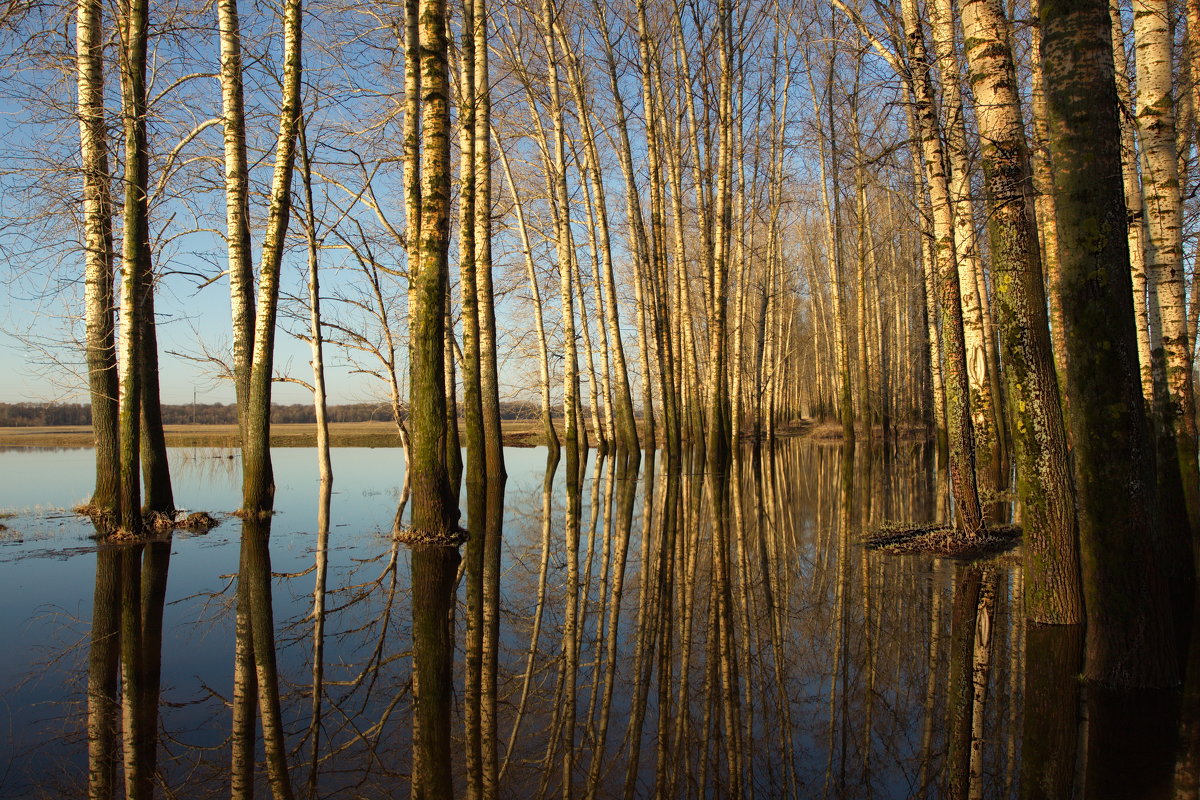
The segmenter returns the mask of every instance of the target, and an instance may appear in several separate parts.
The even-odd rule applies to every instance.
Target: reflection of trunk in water
[[[464,678],[463,701],[465,748],[466,789],[468,798],[479,798],[483,797],[482,712],[482,668],[484,631],[483,610],[483,571],[485,542],[484,521],[487,505],[487,479],[482,462],[474,452],[469,452],[467,462],[467,526],[470,536],[465,547],[466,640],[464,650]],[[482,450],[482,429],[468,432],[467,437],[477,436]]]
[[[618,449],[615,458],[617,465],[617,507],[612,538],[614,546],[610,596],[607,600],[607,613],[603,675],[597,735],[593,741],[593,751],[587,781],[587,799],[593,800],[598,789],[601,771],[604,767],[612,698],[614,689],[619,633],[620,615],[623,596],[626,559],[630,537],[641,455],[640,451]]]
[[[920,765],[918,781],[922,798],[927,797],[931,786],[929,774],[933,759],[933,743],[935,710],[938,706],[937,698],[941,675],[942,627],[941,617],[942,593],[940,588],[930,581],[931,602],[930,607],[929,642],[923,728],[922,732]]]
[[[116,790],[118,715],[120,720],[126,798],[151,798],[157,770],[157,743],[162,643],[162,619],[170,557],[170,539],[139,545],[98,551],[88,675],[88,708],[89,798],[111,798]]]
[[[567,502],[565,525],[567,581],[567,591],[562,640],[562,653],[560,663],[559,692],[555,708],[562,711],[562,796],[568,800],[572,797],[575,750],[575,729],[577,713],[577,694],[579,627],[579,554],[581,499],[581,461],[579,448],[568,443],[566,460]]]
[[[1178,756],[1176,764],[1175,783],[1176,800],[1197,800],[1200,796],[1200,607],[1192,611],[1192,629],[1188,659],[1185,671],[1185,683],[1181,699]]]
[[[791,525],[785,523],[775,490],[775,457],[770,460],[770,475],[764,478],[760,450],[756,448],[753,453],[752,466],[755,480],[757,517],[757,538],[760,562],[764,573],[763,580],[765,611],[770,627],[770,643],[776,705],[783,715],[778,751],[785,759],[785,777],[788,796],[797,797],[799,783],[794,756],[794,726],[784,667],[785,637],[783,622],[787,615],[787,609],[783,607],[787,592],[777,592],[775,585],[777,571],[784,572],[778,552],[772,552],[771,543],[777,543],[779,536],[767,537],[769,518],[774,520],[771,530],[776,533],[793,530]],[[782,602],[776,600],[777,595]]]
[[[985,717],[991,665],[993,626],[996,603],[996,578],[994,572],[988,570],[984,576],[977,609],[972,657],[972,718],[970,752],[970,773],[968,796],[971,800],[981,800],[983,791],[983,772]]]
[[[1080,687],[1079,676],[1082,666],[1083,644],[1083,627],[1030,624],[1026,627],[1024,718],[1022,733],[1020,797],[1024,800],[1055,800],[1072,796],[1076,769],[1080,730],[1078,719]]]
[[[969,782],[973,709],[972,655],[974,651],[976,618],[981,596],[982,575],[979,569],[972,567],[962,567],[956,571],[951,627],[948,708],[949,716],[946,773],[946,794],[952,798],[966,798]]]
[[[685,477],[686,501],[680,510],[682,517],[682,530],[689,534],[679,537],[680,545],[686,551],[680,560],[684,567],[684,582],[682,587],[680,636],[681,646],[679,673],[681,677],[678,690],[676,705],[678,709],[672,750],[678,755],[673,766],[672,783],[678,784],[679,778],[677,773],[688,764],[684,736],[692,730],[690,692],[696,592],[698,582],[699,534],[700,529],[699,516],[703,498],[704,484],[701,476],[702,462],[693,451],[693,460],[689,474]]]
[[[730,549],[728,528],[729,514],[729,473],[710,472],[707,477],[711,502],[713,573],[713,596],[711,602],[715,608],[715,624],[708,633],[716,639],[718,673],[721,695],[722,740],[725,746],[725,759],[729,782],[728,793],[735,797],[743,796],[742,738],[740,712],[738,705],[739,679],[736,664],[736,643],[732,625],[734,619],[729,558]]]
[[[316,797],[320,751],[320,736],[322,725],[322,707],[323,691],[325,609],[330,519],[329,515],[332,489],[332,480],[323,480],[320,485],[318,516],[318,538],[315,565],[315,576],[313,598],[313,636],[312,679],[308,736],[310,743],[311,760],[307,786],[309,797]]]
[[[486,514],[484,524],[483,601],[482,615],[483,624],[481,693],[482,697],[481,731],[483,766],[483,797],[494,798],[499,793],[497,681],[500,633],[500,582],[502,531],[505,508],[505,492],[507,477],[501,460],[501,470],[491,469],[488,474]]]
[[[830,675],[829,705],[828,754],[825,775],[824,796],[828,796],[834,781],[834,755],[840,753],[836,785],[838,797],[845,793],[846,767],[848,723],[845,717],[848,711],[846,694],[848,683],[848,644],[846,614],[849,593],[850,567],[848,556],[848,540],[853,530],[854,475],[855,449],[851,440],[842,447],[839,487],[839,506],[838,523],[833,534],[837,537],[835,570],[833,663]],[[841,703],[842,718],[839,725],[837,710]],[[840,728],[840,742],[836,741]]]
[[[605,623],[609,592],[610,572],[612,568],[612,546],[615,540],[613,509],[615,463],[618,457],[624,458],[624,453],[613,453],[611,457],[600,457],[595,470],[593,496],[593,536],[601,536],[600,571],[598,593],[599,606],[594,616],[593,641],[593,662],[590,691],[586,714],[587,726],[585,734],[586,740],[595,746],[597,739],[596,724],[601,692],[603,663],[601,655],[605,647]],[[601,516],[597,516],[599,499],[596,494],[595,486],[599,484],[602,464],[604,476],[604,485]],[[589,781],[585,791],[592,792],[592,785]],[[596,761],[594,752],[592,762]]]
[[[679,530],[680,466],[677,453],[668,460],[659,561],[655,584],[662,593],[658,606],[660,638],[658,663],[659,679],[657,700],[658,714],[656,781],[655,797],[673,796],[669,790],[671,758],[669,749],[673,708],[671,708],[674,652],[675,593],[678,583],[675,566],[683,560],[677,558],[677,542]]]
[[[412,797],[416,800],[445,800],[453,797],[450,720],[453,685],[454,626],[455,585],[460,558],[457,548],[416,544],[411,551],[413,640],[413,687],[414,691]]]
[[[119,610],[119,550],[104,548],[97,552],[93,613],[88,664],[88,707],[89,799],[112,798],[115,790],[117,754],[116,743],[118,702],[117,693],[117,675],[120,640],[118,632]]]
[[[991,671],[994,623],[997,598],[995,572],[989,567],[964,566],[958,572],[954,598],[950,651],[951,666],[949,696],[949,719],[947,768],[947,796],[955,800],[968,798],[975,800],[982,797],[983,785],[986,708]]]
[[[505,752],[505,758],[498,771],[497,781],[502,782],[509,767],[517,738],[521,729],[528,701],[540,636],[546,595],[552,521],[552,494],[554,478],[560,461],[560,452],[558,448],[547,448],[547,463],[543,478],[541,526],[541,551],[539,564],[538,587],[530,642],[527,652],[521,691],[513,725]]]
[[[292,793],[280,706],[279,681],[276,659],[269,545],[270,519],[248,516],[242,520],[241,560],[238,584],[237,642],[235,646],[234,735],[234,797],[252,797],[253,787],[254,717],[251,697],[257,696],[270,790],[275,800],[290,800]]]
[[[649,682],[649,670],[652,664],[653,648],[652,632],[655,626],[654,607],[657,597],[651,564],[655,508],[654,500],[656,487],[655,451],[650,449],[647,453],[646,470],[643,477],[643,507],[641,552],[639,560],[642,570],[637,616],[635,624],[634,684],[632,692],[630,714],[625,740],[628,751],[624,789],[624,797],[635,797]]]

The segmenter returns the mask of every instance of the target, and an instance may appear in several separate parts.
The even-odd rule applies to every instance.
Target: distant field
[[[57,426],[53,427],[0,427],[0,447],[27,446],[70,447],[91,447],[94,443],[91,428],[87,426]],[[331,423],[330,428],[331,445],[335,447],[397,447],[401,443],[395,426],[388,422],[361,422],[357,423]],[[167,444],[174,447],[236,447],[240,444],[236,425],[187,425],[165,425]],[[302,424],[272,424],[271,429],[271,445],[277,447],[310,447],[316,444],[316,424]],[[511,446],[537,446],[541,440],[541,424],[535,420],[506,420],[502,423],[504,443]]]

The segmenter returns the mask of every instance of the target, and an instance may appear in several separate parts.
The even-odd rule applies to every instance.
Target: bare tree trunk
[[[145,510],[173,516],[175,507],[160,404],[158,354],[154,305],[154,280],[151,270],[152,258],[148,239],[143,245],[145,252],[143,257],[148,270],[143,274],[143,285],[140,295],[143,306],[141,314],[143,323],[140,387],[142,394],[140,405],[140,420],[141,430],[140,442]]]
[[[535,329],[539,350],[541,409],[544,445],[551,449],[556,449],[560,446],[558,436],[553,423],[550,398],[550,380],[548,347],[543,316],[540,288],[535,270],[530,239],[523,205],[513,178],[507,154],[503,148],[498,148],[503,171],[513,199],[514,210],[532,296]]]
[[[79,0],[76,12],[76,65],[84,225],[86,350],[96,462],[96,484],[89,506],[96,512],[111,513],[117,510],[120,457],[118,449],[118,390],[114,317],[115,308],[113,259],[112,204],[104,98],[102,4],[97,0]]]
[[[412,533],[415,540],[439,538],[452,532],[458,518],[455,500],[451,495],[444,455],[445,430],[444,359],[444,322],[443,309],[446,287],[450,207],[450,173],[448,49],[445,0],[419,0],[419,55],[420,77],[419,99],[421,134],[419,236],[415,262],[410,259],[411,286],[410,317],[411,356],[410,367],[411,472],[413,504]],[[409,51],[408,58],[417,58],[416,51]]]
[[[1127,236],[1131,269],[1141,382],[1147,409],[1154,410],[1156,392],[1151,353],[1150,295],[1155,287],[1148,285],[1145,252],[1147,234],[1138,164],[1139,160],[1136,139],[1131,83],[1119,0],[1110,0],[1110,13],[1116,86],[1119,106],[1125,112],[1120,115],[1122,150],[1122,171],[1128,220]]]
[[[1036,622],[1051,624],[1076,624],[1084,621],[1080,595],[1076,519],[1066,437],[1054,365],[1035,222],[1036,206],[1030,191],[1031,173],[1008,24],[999,0],[964,0],[961,9],[988,198],[988,224],[995,278],[996,306],[1008,388],[1022,521],[1030,551],[1025,598],[1027,615]]]
[[[274,493],[274,484],[269,446],[271,389],[276,321],[282,259],[291,208],[291,182],[295,159],[296,140],[302,113],[300,105],[302,22],[302,0],[285,0],[284,7],[282,98],[268,213],[260,263],[258,294],[243,447],[243,510],[249,514],[263,514],[272,508]]]
[[[560,292],[563,333],[563,408],[565,444],[569,449],[578,447],[581,440],[581,420],[578,398],[579,371],[577,350],[572,273],[575,257],[567,185],[565,146],[565,116],[560,97],[560,87],[554,30],[556,13],[552,0],[542,0],[542,35],[547,59],[550,103],[549,112],[553,129],[553,146],[548,178],[552,190],[551,199],[556,231],[555,241],[560,280]],[[586,433],[584,429],[582,439],[586,447]]]
[[[253,287],[252,251],[249,224],[249,186],[240,27],[237,0],[217,0],[217,8],[220,37],[220,68],[222,95],[225,172],[226,240],[233,326],[233,373],[241,437],[244,444],[247,435],[245,415],[249,405],[250,368],[253,352],[255,306]]]
[[[1104,683],[1146,687],[1174,685],[1177,673],[1166,587],[1155,562],[1158,531],[1154,492],[1154,454],[1139,384],[1123,188],[1120,179],[1121,152],[1108,0],[1041,0],[1043,64],[1055,183],[1068,371],[1068,422],[1072,432],[1085,606],[1088,614],[1086,678]]]
[[[144,346],[143,339],[145,305],[142,300],[150,272],[148,238],[148,151],[146,125],[146,68],[148,29],[148,6],[146,0],[124,0],[120,6],[119,23],[121,43],[120,58],[122,117],[125,140],[125,196],[122,253],[121,325],[119,374],[121,385],[120,408],[120,497],[118,528],[133,533],[141,531],[140,462],[140,432]]]
[[[316,213],[313,200],[311,159],[306,134],[305,119],[302,115],[298,132],[300,148],[301,170],[305,203],[304,233],[306,241],[308,265],[309,321],[310,325],[309,340],[312,357],[313,387],[317,452],[320,480],[326,492],[333,476],[331,466],[324,363],[323,356],[323,341],[319,275],[319,247]]]
[[[1167,0],[1133,0],[1137,82],[1137,106],[1136,111],[1144,161],[1143,196],[1148,235],[1145,250],[1147,271],[1154,284],[1161,322],[1160,341],[1152,341],[1152,359],[1161,361],[1167,391],[1164,397],[1156,397],[1155,417],[1162,429],[1173,441],[1193,547],[1200,536],[1200,465],[1197,454],[1197,434],[1192,374],[1192,357],[1187,328],[1182,237],[1182,208],[1175,134],[1175,100],[1173,95],[1172,42],[1170,6]],[[1166,515],[1168,508],[1159,508]]]
[[[1034,23],[1030,26],[1031,48],[1030,60],[1031,78],[1032,153],[1033,177],[1039,242],[1046,282],[1052,343],[1061,396],[1066,400],[1066,348],[1060,295],[1059,252],[1056,217],[1053,190],[1053,166],[1049,152],[1041,46],[1041,29],[1038,21],[1040,0],[1030,0],[1030,13]]]
[[[488,58],[488,22],[486,0],[473,0],[470,5],[473,22],[474,48],[474,188],[475,192],[474,213],[474,261],[476,272],[476,305],[479,322],[480,376],[480,393],[489,480],[503,479],[507,475],[503,456],[497,357],[497,330],[492,275],[492,176],[490,76]]]
[[[952,0],[938,0],[930,6],[932,37],[942,84],[942,107],[946,118],[944,134],[949,174],[948,190],[954,221],[954,238],[962,303],[966,362],[976,446],[976,468],[982,491],[991,495],[1004,485],[1001,460],[1001,430],[998,393],[994,393],[990,348],[985,329],[985,295],[980,286],[983,267],[975,232],[974,205],[971,196],[971,171],[968,159],[966,130],[959,62],[955,46]]]
[[[915,100],[927,184],[930,192],[935,243],[934,248],[945,351],[945,386],[951,477],[957,512],[957,528],[964,536],[973,536],[983,526],[975,475],[974,434],[969,405],[969,394],[957,262],[954,249],[953,218],[928,68],[924,40],[915,0],[901,0],[910,73],[909,84]]]

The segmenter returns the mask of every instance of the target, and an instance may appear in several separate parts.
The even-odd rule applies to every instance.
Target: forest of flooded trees
[[[164,434],[163,374],[179,361],[230,388],[238,432],[240,559],[227,590],[235,619],[228,790],[247,798],[261,781],[276,799],[330,791],[322,766],[345,748],[383,771],[398,768],[375,749],[403,745],[413,798],[504,796],[515,784],[565,796],[783,796],[872,794],[884,727],[897,739],[879,794],[1193,797],[1200,793],[1200,649],[1196,575],[1200,554],[1200,463],[1193,359],[1200,315],[1194,239],[1200,99],[1200,2],[1163,0],[621,0],[413,0],[382,6],[337,0],[8,3],[2,24],[5,125],[1,248],[12,288],[40,284],[41,317],[19,336],[89,395],[95,486],[81,506],[99,544],[87,673],[88,782],[93,797],[151,796],[166,773],[158,730],[161,621],[172,528],[217,521],[192,514]],[[334,458],[329,449],[330,396],[339,391],[330,363],[370,382],[400,436],[399,501],[385,558],[394,590],[403,545],[410,650],[389,655],[409,670],[368,735],[357,712],[325,709],[326,569]],[[270,571],[280,464],[270,444],[274,386],[284,381],[311,391],[320,502],[315,566],[297,575]],[[539,556],[509,538],[514,505],[501,408],[535,402],[546,456]],[[310,687],[280,685],[275,653],[297,627],[278,628],[272,578],[315,577]],[[787,518],[810,501],[778,499],[836,477],[840,502],[807,530]],[[398,612],[382,579],[360,583],[340,606],[384,604],[382,627]],[[816,689],[790,673],[803,657],[834,663],[829,685]],[[626,565],[639,570],[636,622],[621,618]],[[803,696],[826,698],[827,743],[818,737]],[[1128,784],[1108,762],[1139,731]],[[916,694],[889,720],[889,691]],[[839,442],[829,450],[789,440],[816,434]],[[989,718],[988,698],[999,694],[1009,715]],[[279,355],[299,343],[309,369]],[[804,752],[829,752],[822,777]],[[540,559],[535,589],[517,582]],[[192,321],[183,343],[167,321]]]

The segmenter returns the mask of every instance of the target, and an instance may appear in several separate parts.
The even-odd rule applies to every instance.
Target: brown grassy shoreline
[[[57,426],[53,427],[0,427],[0,447],[90,447],[95,444],[90,426]],[[331,423],[330,428],[331,447],[398,447],[401,441],[394,425],[386,422],[358,422],[354,423]],[[188,425],[165,425],[166,442],[169,447],[238,447],[240,442],[236,425]],[[274,424],[271,430],[271,445],[275,447],[312,447],[316,445],[316,426],[312,423]],[[540,443],[541,427],[539,421],[507,420],[502,424],[504,443],[511,446],[535,446]]]
[[[0,427],[0,448],[25,447],[92,447],[94,442],[91,426],[47,426],[43,427]],[[235,448],[240,445],[237,426],[232,424],[185,424],[164,426],[167,445],[171,447],[198,447]],[[331,447],[399,447],[400,439],[395,427],[391,422],[330,423]],[[274,447],[314,447],[316,443],[316,427],[314,423],[272,424],[270,444]],[[503,442],[506,446],[535,447],[542,444],[542,426],[539,420],[503,420],[502,425]],[[821,440],[837,440],[841,438],[841,428],[835,423],[814,423],[808,420],[778,427],[778,435],[788,437],[799,436]]]

